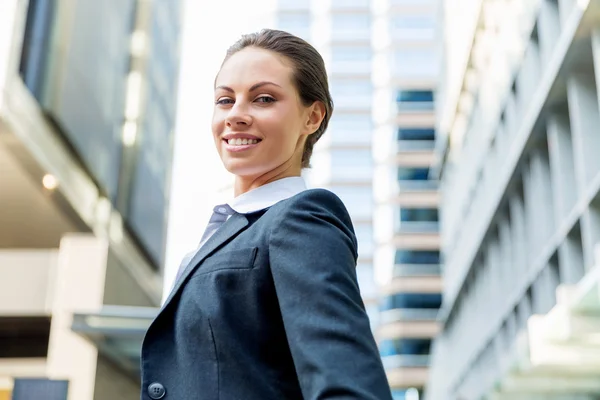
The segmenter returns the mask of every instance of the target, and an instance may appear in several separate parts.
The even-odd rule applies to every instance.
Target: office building
[[[380,285],[380,318],[376,335],[394,398],[400,400],[416,400],[422,397],[427,382],[431,343],[438,331],[437,315],[441,302],[441,281],[440,274],[437,182],[429,180],[430,168],[434,160],[435,126],[434,102],[439,66],[438,48],[436,38],[437,1],[382,1],[373,3],[374,21],[374,66],[373,81],[375,88],[373,107],[373,153],[377,165],[374,177],[376,210],[374,222],[376,249],[375,263],[377,280]]]
[[[297,2],[279,0],[275,25],[309,40],[322,54],[326,62],[335,109],[328,131],[315,148],[311,170],[306,174],[310,185],[327,188],[338,194],[347,206],[353,220],[359,244],[358,278],[372,326],[377,339],[395,399],[418,399],[427,380],[428,358],[431,341],[437,331],[436,314],[441,301],[441,282],[439,270],[438,198],[437,183],[428,181],[429,168],[433,161],[434,137],[434,95],[439,63],[435,44],[437,1],[361,1]],[[377,285],[376,274],[381,277]]]
[[[333,0],[321,2],[278,0],[275,16],[275,26],[299,36],[312,43],[324,58],[329,76],[329,82],[334,104],[334,112],[327,131],[315,147],[311,162],[312,168],[304,172],[309,186],[326,188],[337,194],[344,202],[351,216],[357,237],[359,257],[357,271],[360,288],[374,329],[378,321],[377,290],[373,277],[373,218],[372,184],[373,164],[371,141],[372,123],[371,119],[372,93],[371,71],[372,66],[371,31],[372,30],[370,1]]]
[[[447,69],[441,87],[435,173],[441,180],[442,247],[444,258],[442,321],[444,329],[434,344],[432,369],[426,399],[591,399],[600,397],[600,374],[598,334],[600,328],[598,246],[600,239],[600,104],[600,3],[596,0],[472,0],[460,3],[464,10],[457,13],[457,1],[447,1],[444,19],[448,42],[445,53]]]
[[[0,399],[42,398],[47,399],[139,399],[139,349],[145,326],[149,321],[161,299],[176,93],[181,5],[177,0],[117,0],[95,1],[71,0],[2,0],[0,8],[0,208]]]

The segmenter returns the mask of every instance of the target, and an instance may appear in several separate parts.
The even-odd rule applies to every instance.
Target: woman
[[[313,147],[325,130],[333,109],[323,60],[316,50],[305,41],[282,31],[266,30],[245,36],[230,48],[215,81],[215,104],[212,129],[217,150],[226,169],[235,175],[235,200],[216,207],[197,252],[183,262],[172,292],[145,336],[142,352],[142,399],[261,399],[391,399],[391,394],[360,295],[356,277],[357,244],[350,218],[342,202],[331,192],[324,190],[307,190],[300,175],[302,167],[308,167]]]

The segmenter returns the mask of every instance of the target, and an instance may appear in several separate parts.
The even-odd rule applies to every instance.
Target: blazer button
[[[165,395],[166,391],[163,385],[159,383],[153,383],[148,386],[148,393],[151,399],[156,400],[162,399]]]

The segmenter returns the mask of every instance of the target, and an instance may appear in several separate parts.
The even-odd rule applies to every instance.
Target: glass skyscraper
[[[301,36],[316,46],[326,61],[335,109],[328,131],[315,148],[311,170],[306,175],[310,186],[325,187],[339,195],[346,205],[353,220],[359,244],[358,280],[395,399],[417,400],[422,394],[428,378],[429,355],[432,341],[438,331],[437,314],[441,301],[437,182],[429,180],[430,168],[434,160],[435,118],[435,91],[440,62],[436,41],[438,12],[437,1],[353,1],[335,0],[320,2],[279,0],[275,26]]]
[[[115,0],[97,1],[75,0],[5,0],[0,7],[0,278],[0,400],[14,388],[16,396],[41,383],[20,379],[32,376],[45,378],[45,384],[69,390],[69,398],[86,399],[138,398],[137,373],[139,339],[131,341],[97,322],[91,314],[112,313],[115,320],[132,312],[144,325],[161,299],[166,238],[168,201],[178,80],[181,2],[177,0]]]

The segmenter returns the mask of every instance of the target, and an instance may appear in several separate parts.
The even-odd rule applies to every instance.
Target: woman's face
[[[257,178],[271,174],[276,175],[291,169],[297,169],[299,174],[305,137],[317,130],[322,116],[315,127],[314,106],[303,106],[293,82],[293,68],[278,55],[269,51],[250,47],[235,53],[225,62],[216,79],[214,96],[215,104],[212,125],[214,140],[221,159],[228,171],[238,176]]]

